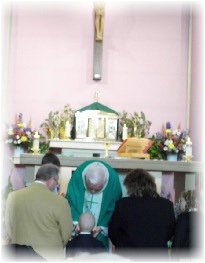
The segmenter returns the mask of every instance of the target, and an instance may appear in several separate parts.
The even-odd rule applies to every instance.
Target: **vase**
[[[65,128],[64,127],[60,127],[59,132],[59,136],[61,140],[64,140],[65,138]]]
[[[48,139],[51,139],[51,141],[54,137],[54,130],[50,128],[47,129]]]
[[[177,161],[178,157],[177,153],[167,153],[167,161]]]
[[[58,127],[54,127],[54,136],[53,134],[54,138],[53,137],[54,140],[59,139],[59,128]]]
[[[14,157],[20,157],[20,155],[24,153],[24,151],[23,147],[19,146],[16,146],[14,149]]]

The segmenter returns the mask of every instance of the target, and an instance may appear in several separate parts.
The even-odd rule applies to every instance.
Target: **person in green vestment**
[[[65,196],[69,203],[71,208],[72,217],[75,230],[75,233],[78,234],[78,222],[80,214],[84,212],[89,212],[94,215],[95,221],[95,226],[93,230],[93,234],[98,240],[102,241],[105,247],[108,248],[108,243],[107,229],[108,223],[112,215],[115,206],[115,202],[122,197],[122,190],[118,175],[114,169],[109,165],[102,161],[89,160],[80,165],[75,171],[72,176],[68,184],[66,196]]]

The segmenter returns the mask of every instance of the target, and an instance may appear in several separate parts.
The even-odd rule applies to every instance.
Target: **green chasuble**
[[[109,179],[106,187],[103,191],[103,196],[101,206],[100,214],[98,219],[97,226],[107,227],[115,206],[115,202],[121,198],[122,198],[122,190],[118,175],[114,169],[103,161],[89,160],[80,165],[75,171],[71,177],[68,186],[66,196],[65,196],[69,203],[71,208],[72,217],[73,221],[78,221],[80,214],[83,213],[85,189],[82,177],[83,170],[90,164],[94,162],[98,162],[104,165],[108,169],[109,175]],[[97,239],[103,242],[106,247],[108,247],[108,238],[101,233],[97,237]]]

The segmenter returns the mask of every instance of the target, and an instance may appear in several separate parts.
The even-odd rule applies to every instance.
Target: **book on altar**
[[[122,143],[117,150],[118,154],[123,153],[140,153],[145,154],[149,148],[150,148],[153,143],[153,141],[149,139],[144,138],[140,138],[132,137],[123,141]]]

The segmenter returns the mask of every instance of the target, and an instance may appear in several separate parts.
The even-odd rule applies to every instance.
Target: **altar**
[[[53,152],[62,154],[63,156],[78,157],[93,157],[97,156],[100,157],[104,157],[105,155],[106,148],[105,144],[109,142],[109,146],[108,153],[110,158],[116,157],[118,156],[117,151],[117,150],[120,146],[122,142],[113,141],[105,140],[99,141],[97,140],[80,139],[76,140],[50,140],[49,142],[49,146],[52,151]]]
[[[98,141],[86,142],[71,140],[72,141],[52,140],[50,142],[50,149],[56,149],[58,153],[57,154],[61,162],[60,179],[60,193],[66,193],[68,183],[74,170],[85,161],[94,159],[103,161],[112,166],[116,171],[118,173],[123,193],[123,197],[127,195],[123,182],[126,175],[130,170],[139,168],[148,170],[155,179],[157,190],[159,194],[165,190],[171,194],[173,203],[178,198],[182,190],[192,190],[201,187],[201,180],[203,173],[203,163],[199,162],[182,162],[178,161],[174,162],[131,158],[122,157],[118,157],[116,151],[121,143],[121,142],[111,142],[108,157],[104,156],[105,151],[103,141]],[[20,154],[20,158],[15,158],[15,165],[19,164],[25,166],[25,184],[28,185],[35,179],[35,175],[37,170],[41,164],[41,162],[43,155],[39,154],[25,154]],[[98,157],[94,157],[96,153]]]

